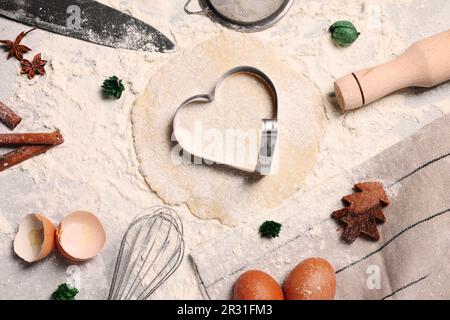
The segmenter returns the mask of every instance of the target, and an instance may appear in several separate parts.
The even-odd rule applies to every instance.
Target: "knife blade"
[[[153,52],[166,52],[174,49],[174,44],[160,32],[146,23],[127,14],[92,0],[0,0],[0,15],[33,26],[53,32],[75,38],[110,47]]]

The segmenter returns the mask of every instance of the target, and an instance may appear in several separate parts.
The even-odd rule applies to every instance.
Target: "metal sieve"
[[[188,14],[193,14],[206,15],[225,26],[243,32],[255,32],[264,30],[272,26],[276,23],[288,12],[292,5],[294,0],[198,0],[202,10],[198,11],[192,11],[188,8],[192,0],[188,0],[185,6],[185,12]]]

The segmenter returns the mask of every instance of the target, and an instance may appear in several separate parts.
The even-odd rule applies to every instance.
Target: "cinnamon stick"
[[[41,154],[42,154],[55,147],[55,145],[35,145],[33,146],[28,146],[20,147],[6,154],[0,155],[0,172],[1,172],[12,167],[32,158]]]
[[[34,157],[44,153],[53,148],[63,143],[64,140],[61,134],[57,131],[49,135],[58,140],[55,144],[33,145],[22,146],[6,154],[0,155],[0,172],[10,168]],[[33,137],[34,141],[40,141],[41,138]]]
[[[6,134],[0,134],[0,147],[9,147],[31,145],[58,145],[64,142],[63,135],[57,130],[51,133],[28,133]]]
[[[6,125],[6,126],[12,130],[16,128],[19,123],[21,122],[22,118],[19,116],[12,110],[0,101],[0,121]]]

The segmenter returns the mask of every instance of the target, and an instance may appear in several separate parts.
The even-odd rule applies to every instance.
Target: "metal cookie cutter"
[[[274,117],[270,119],[262,119],[262,133],[257,162],[254,173],[255,172],[263,176],[270,175],[278,138],[278,98],[275,86],[268,76],[258,69],[248,66],[239,66],[228,71],[220,77],[214,87],[209,93],[196,95],[189,98],[180,105],[176,111],[173,120],[173,127],[175,139],[179,142],[181,147],[185,149],[181,144],[180,139],[176,136],[177,118],[180,111],[182,109],[187,105],[194,102],[199,102],[210,103],[214,101],[216,91],[227,77],[240,73],[247,73],[255,76],[263,81],[269,88],[272,94],[274,110],[273,109]],[[193,155],[208,161],[212,161],[199,155]]]

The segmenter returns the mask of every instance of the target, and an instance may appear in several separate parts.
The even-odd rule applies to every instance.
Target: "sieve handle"
[[[184,10],[187,14],[192,15],[196,14],[199,15],[205,15],[209,13],[209,11],[207,10],[194,11],[190,11],[188,7],[192,1],[193,0],[188,0],[185,5],[184,8]]]

